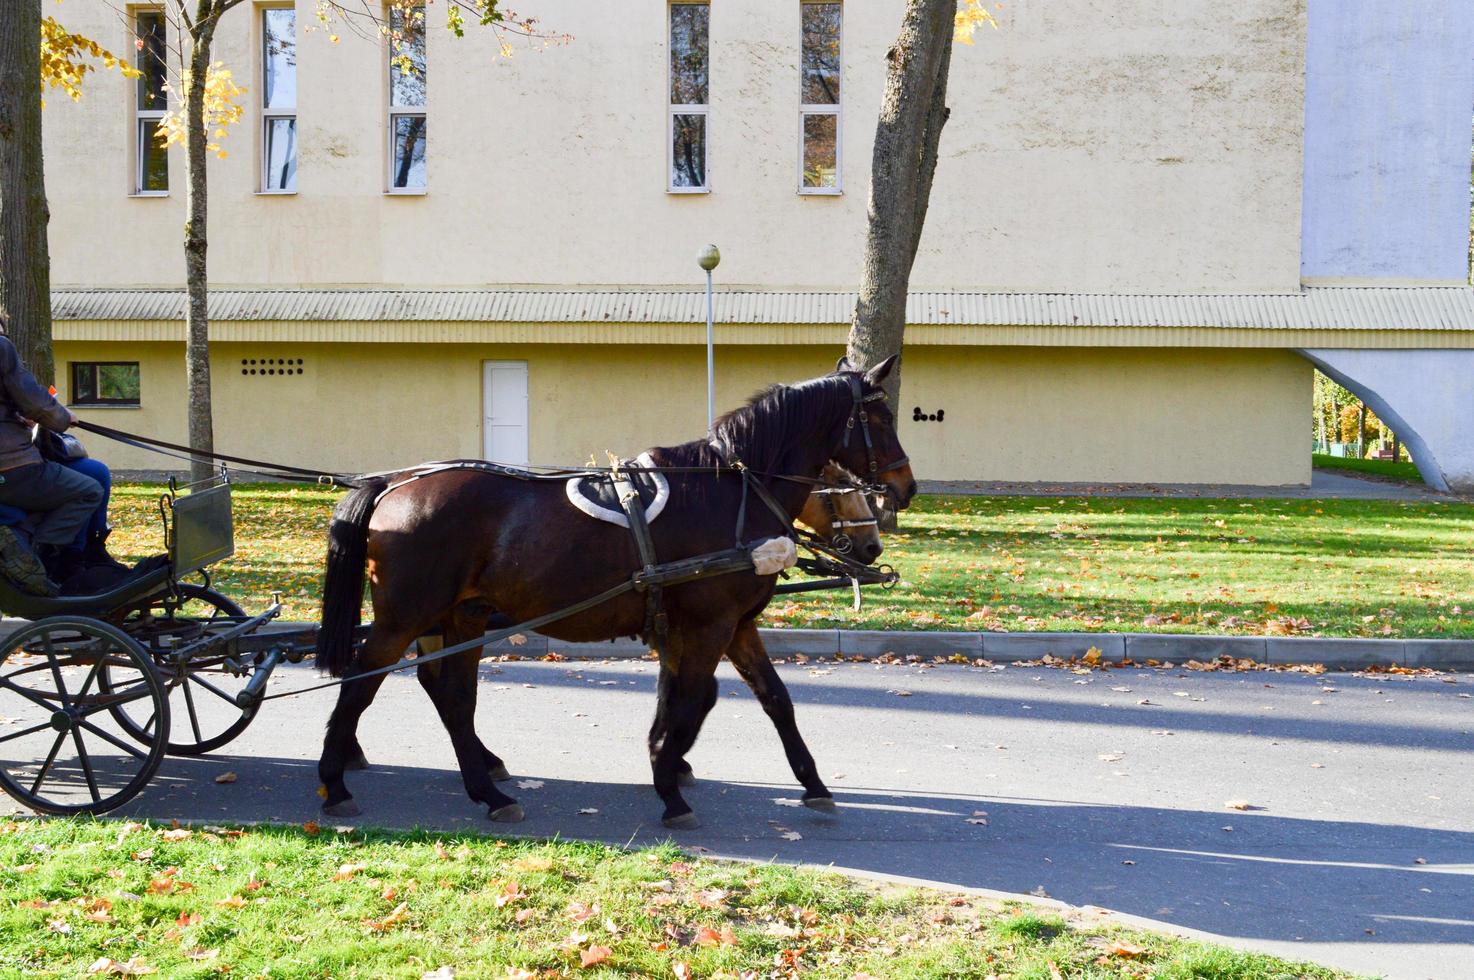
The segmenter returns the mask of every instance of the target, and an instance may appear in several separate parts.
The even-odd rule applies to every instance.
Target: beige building
[[[358,471],[459,455],[565,463],[697,437],[705,427],[704,302],[695,251],[710,240],[723,249],[717,276],[717,404],[729,406],[762,384],[821,374],[841,352],[861,260],[873,125],[900,1],[711,0],[710,4],[529,0],[518,7],[573,40],[499,56],[495,39],[471,24],[459,40],[441,27],[436,7],[406,76],[383,41],[314,29],[313,3],[244,3],[221,22],[216,52],[246,90],[246,114],[210,165],[210,256],[216,443],[227,452]],[[1324,276],[1305,245],[1341,255],[1307,186],[1316,120],[1306,81],[1319,5],[1299,1],[1017,0],[999,9],[1000,29],[955,52],[943,152],[913,283],[902,401],[903,437],[922,479],[1305,484],[1309,480],[1310,351],[1474,349],[1474,306],[1460,273],[1338,268]],[[50,101],[45,118],[59,384],[85,417],[169,439],[184,437],[182,156],[153,149],[163,59],[176,60],[173,28],[147,5],[130,6],[126,24],[107,3],[68,4],[65,23],[116,50],[137,50],[144,80],[94,75],[82,102]],[[122,447],[92,447],[116,468],[157,468],[158,461]],[[1425,182],[1442,187],[1444,172],[1430,163]],[[1468,106],[1461,149],[1467,194]]]

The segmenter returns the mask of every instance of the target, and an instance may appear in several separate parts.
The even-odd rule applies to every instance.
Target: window
[[[138,362],[71,362],[71,404],[81,406],[140,406],[140,367]]]
[[[261,188],[263,192],[292,193],[296,191],[297,166],[296,119],[297,86],[296,75],[295,10],[291,8],[264,8],[262,12],[262,175]]]
[[[670,8],[670,65],[668,191],[675,193],[699,193],[709,191],[707,160],[709,105],[709,6],[705,3],[671,3]]]
[[[136,57],[135,65],[141,73],[136,82],[134,138],[136,145],[134,192],[140,195],[161,195],[169,192],[167,150],[160,144],[158,128],[166,109],[167,51],[164,14],[156,10],[140,10],[135,13]]]
[[[389,9],[390,42],[389,47],[389,188],[391,192],[423,192],[427,184],[426,161],[427,130],[426,121],[426,60],[424,10],[420,4],[406,8],[395,2]]]
[[[801,49],[800,138],[801,150],[799,192],[803,194],[836,194],[840,192],[841,152],[840,147],[842,32],[842,4],[837,2],[815,2],[807,0],[801,3]]]

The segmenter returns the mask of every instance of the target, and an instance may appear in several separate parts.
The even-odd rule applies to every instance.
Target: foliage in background
[[[124,58],[119,57],[89,38],[69,32],[54,17],[48,16],[41,21],[40,62],[41,81],[45,87],[60,88],[73,102],[81,99],[84,76],[96,70],[94,62],[100,62],[106,69],[116,69],[126,78],[137,78],[142,74]]]
[[[1339,457],[1322,454],[1312,454],[1313,467],[1329,469],[1339,469],[1411,484],[1421,484],[1425,482],[1416,464],[1408,461],[1396,461],[1371,458],[1367,459],[1360,459],[1349,457]]]
[[[1228,633],[1232,634],[1474,638],[1474,567],[1468,548],[1474,537],[1474,504],[1339,500],[1202,500],[927,496],[904,513],[901,532],[884,536],[884,558],[902,572],[904,583],[892,591],[867,589],[863,612],[851,613],[846,591],[778,598],[769,608],[765,625],[886,629]],[[217,567],[217,584],[251,611],[263,607],[274,589],[282,591],[286,619],[316,619],[327,528],[337,494],[318,488],[246,484],[234,490],[238,554]],[[159,551],[157,485],[123,484],[113,494],[114,548],[134,558]]]
[[[361,831],[345,827],[162,827],[138,822],[41,820],[0,823],[0,973],[31,977],[123,976],[490,977],[530,980],[537,976],[759,978],[1074,977],[1245,980],[1267,977],[1335,979],[1338,971],[1121,927],[1098,915],[1036,908],[976,896],[866,883],[792,866],[715,861],[683,853],[671,845],[637,851],[574,842]],[[213,786],[224,801],[233,789]]]

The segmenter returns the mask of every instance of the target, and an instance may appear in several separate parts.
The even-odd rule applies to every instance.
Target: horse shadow
[[[491,833],[535,837],[570,837],[626,846],[671,840],[698,853],[851,869],[869,874],[945,880],[963,886],[1043,895],[1075,905],[1092,905],[1246,941],[1447,945],[1474,943],[1474,832],[1356,822],[979,795],[903,792],[881,787],[835,787],[839,811],[830,816],[802,808],[794,785],[704,779],[689,792],[704,827],[674,835],[660,825],[658,800],[647,783],[567,780],[540,773],[520,775],[509,790],[526,806],[527,820],[515,825],[492,824],[465,796],[458,773],[447,768],[377,765],[355,775],[354,791],[366,814],[353,825],[425,828],[450,835]],[[297,758],[219,754],[209,758],[170,758],[145,793],[114,814],[117,818],[225,822],[340,823],[319,813],[314,762]],[[237,775],[227,786],[212,778],[227,769]]]

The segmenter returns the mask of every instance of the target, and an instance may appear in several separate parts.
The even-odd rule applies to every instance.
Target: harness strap
[[[651,579],[657,567],[657,559],[646,516],[644,505],[637,488],[625,472],[621,471],[609,475],[618,499],[628,519],[629,529],[637,547],[644,576],[635,579],[635,588],[646,595],[645,640],[654,646],[663,666],[675,672],[676,665],[670,663],[668,655],[669,626],[663,600],[663,588],[659,581]]]

